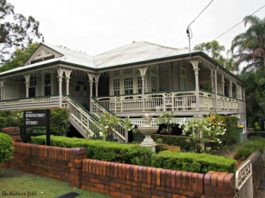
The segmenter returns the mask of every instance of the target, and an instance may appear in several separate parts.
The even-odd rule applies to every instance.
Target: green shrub
[[[140,133],[138,129],[136,127],[136,129],[132,131],[133,137],[133,142],[138,143],[142,142],[144,138],[144,135]]]
[[[1,129],[7,127],[19,127],[19,129],[22,125],[23,123],[23,115],[22,111],[0,111],[0,127]]]
[[[201,118],[192,118],[189,122],[185,124],[183,131],[183,134],[187,136],[191,137],[191,142],[195,145],[196,145],[195,149],[192,151],[197,152],[208,152],[213,150],[217,148],[213,144],[208,144],[208,148],[205,141],[216,143],[214,144],[217,145],[219,144],[221,146],[222,142],[222,138],[225,134],[226,133],[226,129],[224,124],[224,120],[223,116],[216,114],[214,114],[210,113],[207,117]]]
[[[3,133],[0,133],[0,163],[5,162],[6,162],[11,159],[13,154],[12,139],[10,136]]]
[[[173,152],[167,151],[163,151],[155,155],[152,156],[152,166],[162,168],[163,168],[188,171],[205,173],[209,171],[235,172],[235,165],[236,161],[231,159],[226,158],[222,156],[218,156],[202,153],[203,154],[193,153]]]
[[[150,165],[150,161],[152,153],[152,151],[146,148],[140,147],[139,145],[131,144],[123,144],[115,142],[111,142],[100,140],[92,140],[76,138],[71,138],[55,136],[51,136],[51,145],[54,146],[71,148],[74,147],[82,147],[86,148],[88,158],[108,161],[125,163],[141,165]],[[38,136],[36,137],[32,137],[32,142],[36,144],[45,144],[45,136]]]
[[[250,140],[237,147],[236,152],[234,158],[238,160],[244,160],[254,152],[257,151],[263,152],[263,151],[265,148],[265,139],[261,138],[256,139]]]
[[[68,113],[66,109],[53,109],[55,110],[51,110],[50,119],[50,125],[51,133],[61,135],[65,135],[68,130],[70,126],[69,122],[68,121]]]
[[[225,134],[221,139],[223,143],[223,145],[230,145],[235,143],[236,141],[235,137],[237,132],[238,118],[239,117],[233,116],[225,116],[224,119],[224,123],[226,127],[227,130]]]
[[[162,143],[172,145],[179,146],[182,151],[191,151],[195,150],[196,144],[195,146],[192,140],[191,142],[191,138],[186,136],[182,136],[166,135],[154,134],[156,135],[152,135],[152,137],[156,142],[158,139],[162,139]]]

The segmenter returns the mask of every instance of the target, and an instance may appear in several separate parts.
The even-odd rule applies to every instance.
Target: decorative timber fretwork
[[[53,58],[61,57],[63,55],[58,52],[56,52],[56,51],[49,48],[42,44],[41,45],[41,46],[34,52],[26,63],[25,65],[31,64],[47,60]]]

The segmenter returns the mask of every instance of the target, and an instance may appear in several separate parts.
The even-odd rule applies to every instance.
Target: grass
[[[78,197],[81,198],[105,198],[108,196],[72,187],[66,182],[49,178],[47,178],[23,172],[18,170],[12,169],[5,169],[0,172],[0,197],[9,198],[23,197],[50,198],[54,198],[70,192],[76,192],[80,194]]]

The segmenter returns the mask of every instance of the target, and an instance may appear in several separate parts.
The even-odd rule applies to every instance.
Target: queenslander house
[[[154,118],[166,112],[172,112],[176,123],[183,124],[192,117],[207,115],[212,112],[224,115],[235,115],[239,117],[241,123],[246,126],[246,113],[245,92],[243,83],[235,76],[211,58],[201,51],[193,51],[189,53],[187,49],[177,49],[147,42],[132,42],[132,43],[95,56],[91,56],[62,47],[45,44],[40,44],[24,66],[13,69],[0,73],[0,110],[21,110],[55,108],[67,108],[69,112],[69,122],[86,138],[92,136],[97,128],[100,115],[105,112],[109,112],[121,118],[129,118],[134,124],[139,125],[143,124],[143,114],[152,113]],[[124,127],[120,126],[115,130],[115,134],[120,141],[127,142],[127,136]]]

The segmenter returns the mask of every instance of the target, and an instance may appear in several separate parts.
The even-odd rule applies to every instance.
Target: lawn
[[[23,172],[18,170],[12,169],[5,169],[0,172],[0,197],[9,198],[33,197],[40,198],[38,197],[49,198],[54,198],[65,194],[71,192],[76,192],[80,194],[80,198],[105,198],[108,196],[97,193],[91,192],[86,190],[82,190],[71,186],[66,182],[61,181],[49,178],[47,178]]]

